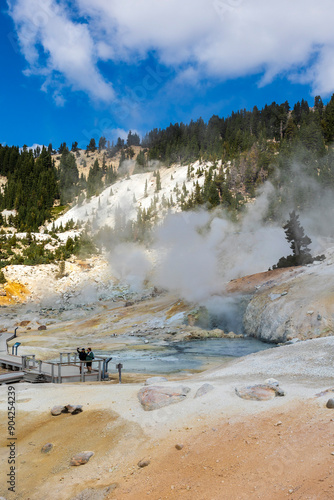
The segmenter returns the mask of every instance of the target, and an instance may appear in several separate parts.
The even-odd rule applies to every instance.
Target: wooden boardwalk
[[[11,373],[1,374],[0,377],[0,385],[7,384],[15,383],[20,381],[23,380],[25,373],[22,371],[14,371]]]
[[[0,333],[0,365],[5,368],[13,372],[13,374],[9,373],[0,375],[0,384],[22,380],[34,383],[50,382],[53,383],[100,381],[106,378],[106,373],[107,363],[105,359],[97,356],[92,362],[92,372],[86,372],[86,363],[79,360],[76,352],[72,352],[60,353],[59,361],[46,361],[36,360],[34,355],[26,355],[22,356],[8,353],[7,342],[15,338],[15,334],[9,333]]]

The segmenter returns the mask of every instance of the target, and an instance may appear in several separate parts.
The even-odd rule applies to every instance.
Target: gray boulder
[[[326,407],[331,409],[334,408],[334,398],[330,398],[327,402]]]

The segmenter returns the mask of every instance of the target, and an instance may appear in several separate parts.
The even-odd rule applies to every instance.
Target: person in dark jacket
[[[86,361],[87,354],[84,348],[81,349],[77,348],[77,351],[79,356],[79,360],[82,361]],[[83,363],[80,363],[80,373],[82,373]]]
[[[88,372],[91,373],[92,369],[92,361],[94,358],[94,354],[91,349],[92,348],[87,348],[86,361],[88,362],[86,363]]]

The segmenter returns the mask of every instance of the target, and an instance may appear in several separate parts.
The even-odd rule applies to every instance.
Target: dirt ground
[[[291,267],[289,268],[282,268],[254,274],[250,275],[240,278],[232,280],[227,284],[226,289],[228,293],[252,293],[258,288],[265,286],[270,286],[275,283],[275,284],[293,277],[302,272],[303,268],[299,267]]]
[[[178,498],[196,500],[282,499],[325,500],[334,498],[334,441],[334,411],[323,408],[311,401],[295,403],[278,411],[273,411],[232,422],[222,416],[220,421],[207,422],[204,426],[194,429],[190,427],[177,435],[173,435],[150,454],[151,463],[146,467],[119,479],[119,486],[108,498],[117,500],[151,498],[155,500]],[[184,445],[181,451],[174,448],[177,443]]]
[[[171,423],[168,435],[149,436],[138,424],[128,422],[115,413],[95,408],[75,416],[66,415],[55,417],[44,414],[20,414],[20,426],[18,468],[18,490],[15,496],[7,495],[3,488],[0,489],[6,499],[35,500],[56,498],[66,500],[97,500],[105,498],[111,500],[172,499],[176,498],[194,500],[244,500],[261,499],[278,500],[286,498],[294,500],[325,500],[334,498],[334,411],[324,407],[328,397],[292,400],[259,413],[256,409],[257,402],[249,402],[255,410],[249,414],[230,415],[227,411],[204,416],[192,415],[186,425],[178,427]],[[94,450],[94,455],[86,466],[69,467],[69,457],[83,449]],[[43,455],[39,449],[47,442],[54,442],[55,448],[49,455]],[[151,461],[147,467],[139,468],[137,464],[142,459]],[[183,447],[179,451],[176,447],[177,443]]]

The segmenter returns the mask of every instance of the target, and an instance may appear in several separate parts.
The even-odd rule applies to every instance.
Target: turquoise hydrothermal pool
[[[124,372],[141,373],[155,373],[164,374],[173,373],[190,370],[200,370],[215,364],[223,363],[230,359],[245,356],[252,353],[275,347],[274,346],[251,338],[242,338],[240,339],[214,339],[196,340],[185,342],[173,343],[158,349],[154,348],[150,349],[145,344],[145,349],[127,349],[115,351],[99,351],[95,353],[98,355],[110,355],[112,359],[109,364],[109,372],[115,371],[115,364],[122,363]]]

